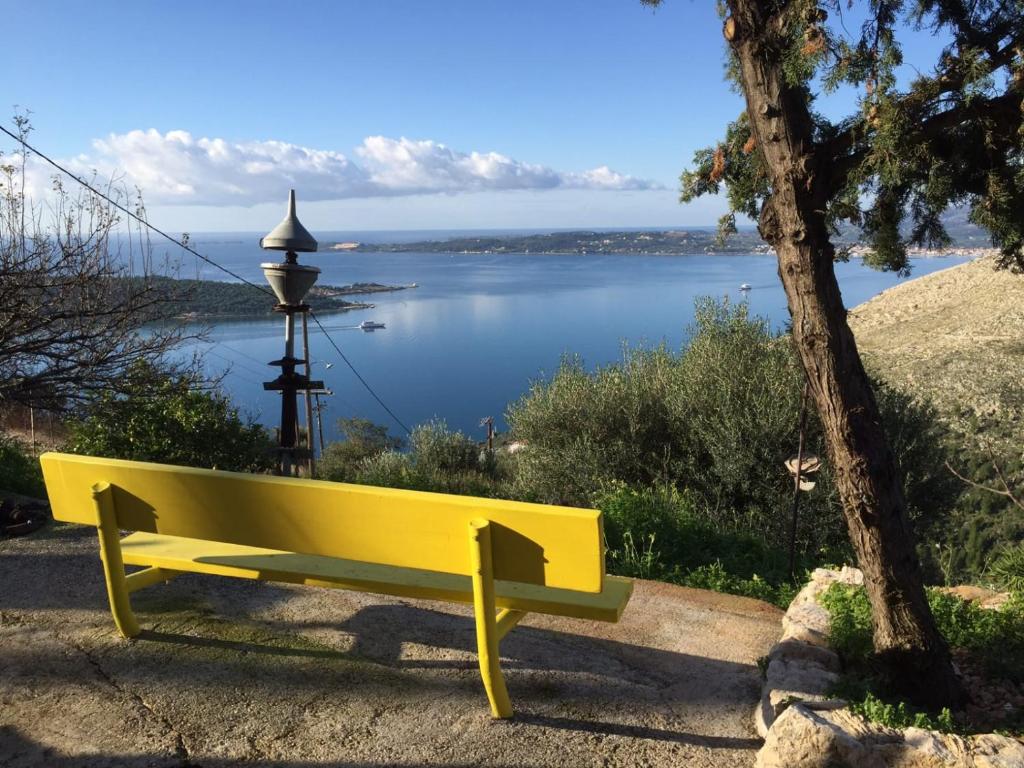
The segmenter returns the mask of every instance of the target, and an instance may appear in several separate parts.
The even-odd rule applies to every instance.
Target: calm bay
[[[531,381],[551,375],[564,355],[575,354],[590,368],[621,359],[623,344],[682,346],[693,318],[694,300],[702,296],[725,297],[734,302],[748,300],[751,314],[767,318],[776,330],[786,326],[788,314],[774,256],[758,254],[743,256],[701,255],[685,256],[390,253],[323,251],[301,255],[300,262],[321,267],[320,284],[340,285],[365,282],[418,287],[366,297],[375,308],[321,315],[321,321],[353,364],[397,415],[410,426],[436,418],[477,438],[483,434],[478,425],[483,416],[494,416],[499,429],[505,429],[505,406],[527,392]],[[223,385],[237,405],[267,425],[278,422],[279,396],[263,391],[261,383],[277,375],[266,363],[283,353],[283,319],[277,314],[265,319],[215,322],[206,342],[189,345],[184,352],[202,351],[210,374],[224,374]],[[355,414],[400,430],[361,385],[312,323],[310,342],[314,378],[323,380],[335,395],[325,398],[324,427],[326,439],[337,439],[336,418]],[[197,250],[252,281],[263,285],[259,262],[279,260],[279,254],[260,251],[254,236],[210,237],[194,241]],[[836,265],[845,303],[850,308],[903,280],[894,274],[874,271],[856,261]],[[914,259],[913,277],[964,263],[965,257]],[[207,265],[195,267],[183,257],[181,276],[221,279],[223,275]],[[368,332],[356,327],[363,319],[385,323],[385,329]]]

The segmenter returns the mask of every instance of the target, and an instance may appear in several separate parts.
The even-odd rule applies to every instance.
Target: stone
[[[770,661],[767,669],[765,687],[772,690],[783,690],[791,692],[798,696],[804,694],[811,696],[824,696],[838,680],[838,674],[818,665],[800,660],[789,662],[778,658]]]
[[[756,768],[1024,768],[1024,741],[995,734],[964,737],[917,728],[892,729],[851,714],[844,700],[828,698],[828,692],[838,679],[839,658],[828,646],[829,613],[818,603],[818,597],[834,583],[863,585],[863,575],[858,569],[845,567],[839,571],[818,569],[792,602],[783,619],[783,636],[769,652],[762,697],[754,716],[756,730],[766,740],[756,758]],[[1001,594],[973,588],[946,590],[984,606],[999,601]],[[1000,702],[1011,700],[1013,691],[1000,691]],[[985,697],[992,698],[992,692],[984,691]]]
[[[886,768],[880,756],[874,755],[849,733],[819,713],[818,714],[799,704],[790,707],[778,718],[769,730],[764,745],[757,755],[756,768],[834,768],[839,765],[848,768]]]
[[[761,700],[755,712],[755,727],[763,738],[779,715],[792,703],[802,703],[817,708],[830,708],[836,706],[845,706],[845,702],[837,703],[829,698],[828,692],[837,681],[838,658],[834,661],[837,669],[830,669],[804,656],[796,655],[800,647],[814,651],[832,652],[802,643],[789,642],[777,644],[776,649],[782,648],[782,652],[770,653]],[[788,650],[792,655],[786,657],[783,653]]]
[[[782,620],[783,629],[782,640],[795,640],[818,646],[827,647],[828,643],[827,639],[829,627],[829,613],[815,601],[791,605]]]
[[[975,768],[1021,768],[1024,764],[1024,745],[1021,741],[997,734],[983,734],[970,737],[969,742]]]
[[[812,664],[834,672],[840,671],[840,661],[837,653],[829,648],[791,639],[780,641],[770,650],[768,656],[770,660],[779,659],[789,662],[800,661]]]
[[[915,766],[970,766],[971,764],[965,740],[958,736],[917,728],[907,728],[904,732],[904,738],[901,753],[912,760],[911,764]]]

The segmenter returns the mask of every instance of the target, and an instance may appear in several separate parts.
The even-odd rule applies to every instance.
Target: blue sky
[[[4,72],[0,103],[30,108],[38,147],[83,169],[119,170],[143,187],[152,220],[175,230],[261,230],[276,223],[290,183],[297,187],[303,220],[317,229],[361,229],[691,225],[713,223],[724,207],[717,199],[682,207],[677,202],[677,176],[697,148],[714,142],[743,104],[722,80],[723,43],[712,1],[671,0],[655,12],[632,0],[302,2],[206,2],[199,3],[34,2],[9,5],[5,16],[8,33],[0,58]]]

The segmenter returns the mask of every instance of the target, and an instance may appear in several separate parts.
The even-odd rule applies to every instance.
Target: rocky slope
[[[996,270],[992,258],[983,258],[892,287],[850,312],[850,323],[868,367],[892,383],[906,385],[930,397],[953,425],[964,431],[975,418],[984,434],[1020,445],[1024,440],[1024,276]]]

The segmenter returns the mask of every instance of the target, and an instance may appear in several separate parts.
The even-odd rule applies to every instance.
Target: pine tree
[[[872,252],[868,260],[875,267],[907,273],[909,244],[942,245],[950,242],[941,217],[950,205],[967,206],[971,220],[991,233],[1002,267],[1024,270],[1024,3],[1017,0],[727,0],[721,6],[729,55],[729,74],[745,95],[746,107],[717,146],[697,151],[693,168],[682,174],[682,201],[725,189],[731,212],[720,222],[724,233],[734,229],[737,212],[756,220],[761,236],[775,248],[793,322],[793,334],[824,429],[850,535],[872,604],[875,649],[891,686],[915,702],[933,706],[961,704],[964,695],[926,601],[893,454],[879,420],[878,408],[850,330],[834,271],[834,262],[846,256],[830,242],[841,222],[859,226]],[[902,61],[900,37],[914,29],[928,31],[947,42],[933,68],[902,88],[896,73]],[[856,112],[833,122],[813,110],[814,95],[852,85],[859,93]],[[863,23],[851,33],[842,14],[863,16]]]

